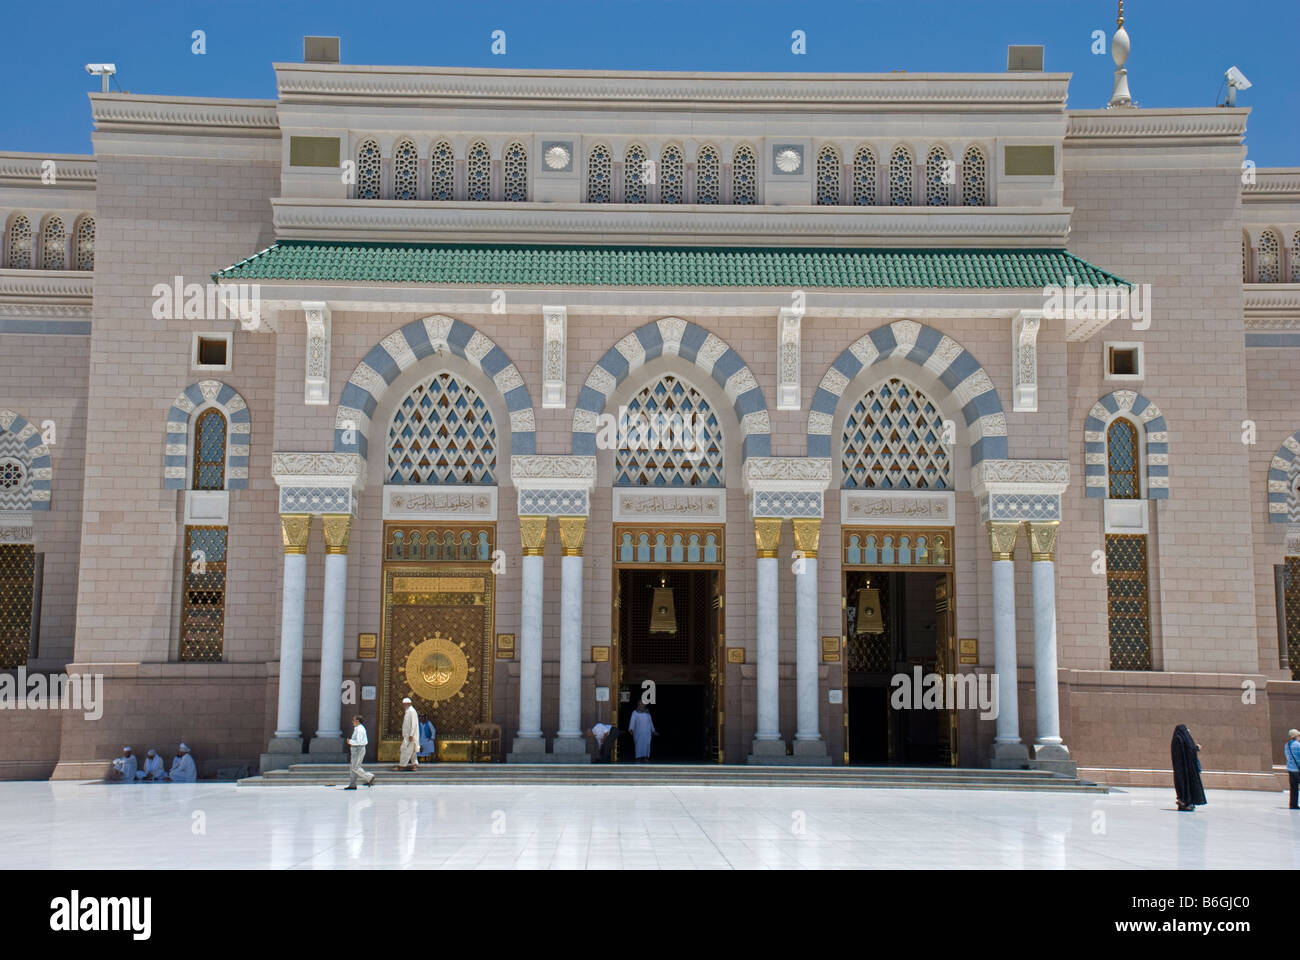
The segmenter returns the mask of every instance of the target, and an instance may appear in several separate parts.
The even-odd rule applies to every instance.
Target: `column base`
[[[990,764],[991,769],[1023,769],[1027,767],[1029,762],[1029,755],[1026,746],[1022,743],[995,743],[993,747],[993,752]]]
[[[1034,758],[1030,762],[1031,769],[1050,770],[1054,772],[1077,776],[1077,764],[1071,760],[1068,749],[1062,744],[1034,744]]]
[[[787,765],[791,759],[787,754],[786,742],[782,739],[770,740],[756,739],[752,741],[751,752],[748,756],[746,762],[750,764],[773,765]]]
[[[831,765],[831,759],[827,750],[826,743],[822,738],[801,740],[796,738],[792,744],[793,756],[786,759],[796,764],[805,765]]]
[[[327,762],[327,758],[304,753],[268,752],[260,755],[259,766],[262,775],[270,771],[286,770],[294,765]]]
[[[515,736],[512,745],[512,750],[506,757],[506,763],[547,763],[549,756],[546,752],[546,743],[543,737],[523,737]]]
[[[312,738],[308,750],[315,762],[337,762],[333,758],[340,756],[344,759],[340,762],[348,762],[349,749],[343,737],[326,737],[318,736]],[[316,760],[319,755],[330,756],[330,760]]]
[[[267,746],[267,754],[303,754],[303,740],[301,736],[292,737],[273,735]]]
[[[591,759],[585,739],[581,737],[557,737],[552,742],[552,752],[550,756],[557,758],[552,762],[577,763],[590,763]]]

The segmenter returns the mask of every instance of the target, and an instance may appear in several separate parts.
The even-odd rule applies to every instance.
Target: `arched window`
[[[466,160],[466,198],[470,201],[490,201],[491,179],[491,156],[489,148],[485,142],[477,141],[468,148]]]
[[[1249,255],[1250,248],[1247,234],[1243,231],[1241,244],[1242,258],[1242,277],[1243,283],[1250,282]]]
[[[593,203],[609,203],[612,199],[612,154],[606,145],[597,145],[591,149],[588,158],[587,183],[587,201]]]
[[[378,142],[372,138],[361,142],[357,152],[356,173],[356,197],[360,199],[379,199],[381,195],[381,156]]]
[[[393,158],[393,175],[394,185],[393,198],[399,200],[417,200],[418,154],[414,143],[409,140],[404,140],[395,147]]]
[[[752,205],[758,203],[757,176],[757,161],[755,151],[747,145],[740,145],[733,154],[732,175],[732,203],[743,205]]]
[[[816,172],[816,205],[838,205],[840,201],[841,162],[839,152],[832,145],[826,145],[818,152]]]
[[[1257,282],[1262,283],[1275,283],[1280,281],[1280,238],[1277,232],[1271,229],[1267,229],[1262,232],[1256,260]]]
[[[645,148],[638,144],[632,144],[625,151],[623,170],[624,192],[624,203],[645,203],[647,199],[647,188],[650,177],[650,171],[647,164],[647,153]]]
[[[693,387],[671,374],[665,374],[647,385],[629,400],[620,419],[614,473],[616,486],[652,487],[725,487],[723,439],[719,422],[708,401]]]
[[[670,145],[662,149],[659,172],[660,202],[668,204],[681,204],[684,199],[684,160],[681,148],[675,145]]]
[[[877,162],[875,154],[869,147],[863,146],[856,151],[853,163],[853,204],[860,206],[875,205],[877,197]]]
[[[503,200],[510,202],[526,202],[528,198],[528,160],[526,148],[521,142],[516,141],[508,145],[503,156]]]
[[[716,204],[720,202],[721,167],[719,154],[716,148],[709,145],[700,148],[697,155],[696,174],[696,202],[700,204]]]
[[[944,430],[942,414],[924,392],[901,378],[892,378],[869,389],[855,405],[846,418],[842,435],[842,487],[846,489],[897,489],[952,490],[950,453],[942,442]]]
[[[1300,283],[1300,229],[1294,234],[1291,248],[1290,269],[1291,282],[1296,283]],[[1297,662],[1297,669],[1300,669],[1300,662]]]
[[[951,187],[955,182],[955,173],[952,161],[947,152],[942,146],[935,145],[928,152],[926,162],[926,204],[930,206],[946,206],[950,204],[951,196]]]
[[[913,203],[913,164],[911,151],[905,145],[899,145],[892,151],[889,167],[889,204],[905,206]]]
[[[64,225],[62,219],[56,216],[51,216],[46,219],[42,232],[41,239],[42,258],[41,265],[42,269],[59,270],[66,269],[66,239]]]
[[[224,415],[217,408],[210,408],[200,414],[195,424],[194,460],[193,465],[192,490],[223,490],[225,486],[225,475],[227,424]]]
[[[1107,429],[1108,495],[1111,499],[1140,499],[1138,432],[1133,422],[1123,417],[1117,417]]]
[[[440,201],[450,201],[454,199],[454,186],[455,174],[454,151],[451,144],[445,140],[441,140],[432,147],[430,158],[431,200]]]
[[[92,270],[94,266],[94,253],[95,223],[93,217],[84,216],[79,220],[76,230],[76,270]]]
[[[388,436],[387,484],[450,484],[495,485],[497,435],[493,419],[486,403],[474,388],[449,372],[441,372],[417,384],[401,402],[394,413]]]
[[[8,231],[6,265],[11,268],[18,269],[30,269],[32,265],[32,230],[30,221],[25,215],[17,215],[11,220]]]
[[[982,150],[975,146],[969,146],[963,154],[962,167],[962,203],[966,206],[988,206],[987,163]]]

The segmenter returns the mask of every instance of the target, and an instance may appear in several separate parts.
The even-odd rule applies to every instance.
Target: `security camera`
[[[1227,81],[1230,86],[1240,90],[1248,89],[1253,85],[1235,65],[1229,68],[1225,74]]]
[[[84,66],[87,73],[93,75],[113,75],[117,72],[115,64],[107,63],[89,63]]]

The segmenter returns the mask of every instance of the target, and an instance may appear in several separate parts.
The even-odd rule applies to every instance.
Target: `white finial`
[[[1130,50],[1130,39],[1124,28],[1124,7],[1123,0],[1119,0],[1118,6],[1117,27],[1111,43],[1112,56],[1117,68],[1114,74],[1114,85],[1108,108],[1130,108],[1134,106],[1129,90],[1125,66]]]

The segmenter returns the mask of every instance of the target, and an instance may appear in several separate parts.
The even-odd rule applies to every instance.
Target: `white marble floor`
[[[338,787],[238,788],[233,784],[121,786],[92,783],[0,782],[0,868],[331,868],[423,867],[528,869],[693,868],[719,869],[928,868],[1300,868],[1300,812],[1287,811],[1285,795],[1243,791],[1210,791],[1209,805],[1188,815],[1175,812],[1171,790],[1136,789],[1107,795],[1010,792],[727,787],[512,786],[378,787],[347,792]]]

